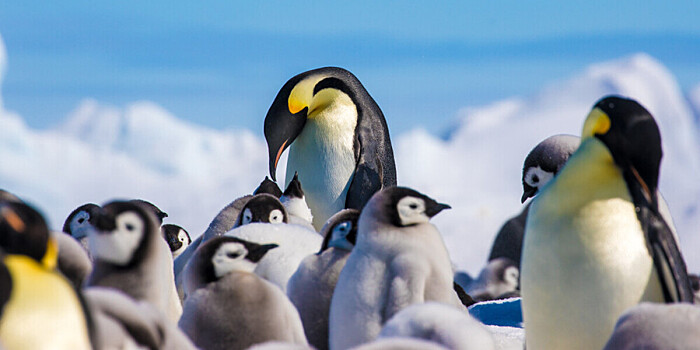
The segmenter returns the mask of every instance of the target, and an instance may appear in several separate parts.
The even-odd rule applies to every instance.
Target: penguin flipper
[[[682,255],[672,232],[664,220],[657,214],[647,208],[642,208],[640,214],[647,217],[647,224],[644,228],[646,235],[649,248],[662,288],[666,303],[677,302],[684,302],[693,303],[694,299],[694,295],[691,287],[686,265]]]
[[[377,145],[373,145],[369,135],[371,131],[359,124],[354,146],[355,150],[356,166],[350,186],[347,193],[345,207],[346,208],[361,210],[372,195],[385,187],[396,186],[396,173],[393,152],[389,149],[388,157]],[[389,162],[385,166],[383,162]]]

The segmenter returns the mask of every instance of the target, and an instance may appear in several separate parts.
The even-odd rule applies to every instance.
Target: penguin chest
[[[635,213],[633,204],[622,196],[593,201],[572,212],[564,214],[551,212],[543,205],[533,211],[528,219],[523,250],[522,273],[522,291],[524,312],[527,334],[528,348],[553,349],[602,348],[612,332],[617,319],[626,309],[644,300],[662,301],[657,278],[653,268],[653,261],[647,250],[644,235]]]
[[[304,189],[306,200],[313,215],[313,223],[318,231],[329,217],[345,207],[346,195],[355,170],[354,139],[355,128],[357,121],[356,112],[348,107],[340,106],[319,116],[309,118],[302,132],[290,147],[286,176],[287,181],[291,181],[295,171],[298,173]]]

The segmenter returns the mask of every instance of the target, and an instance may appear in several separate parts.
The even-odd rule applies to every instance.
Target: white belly
[[[339,128],[326,121],[333,116],[325,118],[320,117],[309,118],[301,134],[295,139],[290,148],[286,174],[287,184],[293,178],[294,172],[298,172],[300,181],[305,194],[305,198],[313,215],[313,226],[319,231],[328,218],[345,207],[346,195],[350,185],[355,168],[355,160],[353,148],[354,129],[355,123]]]
[[[548,198],[539,198],[533,205],[527,223],[522,262],[522,287],[523,309],[528,349],[601,349],[612,332],[619,316],[628,308],[643,300],[658,301],[663,300],[651,257],[648,253],[643,234],[632,205],[628,200],[617,197],[595,200],[564,217],[549,210],[557,206],[545,202]]]

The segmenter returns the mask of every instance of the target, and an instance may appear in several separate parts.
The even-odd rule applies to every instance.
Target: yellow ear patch
[[[586,119],[584,125],[581,137],[586,138],[591,137],[595,135],[601,135],[607,133],[611,126],[611,122],[609,116],[599,108],[594,108],[589,114]]]
[[[313,96],[313,90],[316,84],[324,78],[323,76],[319,75],[310,76],[296,84],[290,93],[288,99],[288,106],[289,110],[292,114],[296,114],[305,108],[310,106]]]
[[[12,229],[19,233],[23,233],[26,228],[26,226],[21,218],[11,209],[5,207],[0,210],[0,214],[5,221],[12,227]]]

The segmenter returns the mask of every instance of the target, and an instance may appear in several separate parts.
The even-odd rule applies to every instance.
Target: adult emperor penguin
[[[290,79],[281,89],[270,107],[264,122],[264,131],[268,146],[270,175],[275,181],[277,164],[284,150],[290,148],[285,181],[290,182],[295,171],[304,179],[307,201],[313,215],[313,223],[318,231],[333,214],[344,208],[352,208],[360,210],[373,194],[384,187],[396,185],[396,168],[388,128],[380,108],[355,76],[344,68],[327,67],[304,72]]]
[[[357,241],[340,275],[332,298],[330,314],[330,349],[346,349],[370,341],[375,338],[381,329],[382,324],[402,309],[412,304],[433,301],[441,302],[464,308],[453,287],[453,272],[448,252],[438,230],[429,222],[430,218],[449,206],[436,201],[412,189],[401,187],[390,187],[375,194],[362,211],[358,223]]]
[[[99,213],[91,218],[93,228],[88,235],[90,249],[95,260],[93,270],[87,281],[86,286],[98,286],[114,288],[120,290],[134,299],[148,302],[173,320],[177,320],[181,313],[181,306],[175,288],[172,257],[166,242],[162,238],[160,229],[155,216],[148,206],[132,201],[115,201],[104,205]]]
[[[307,256],[301,263],[294,274],[289,280],[287,286],[287,295],[299,312],[307,339],[311,345],[320,350],[328,349],[328,327],[331,299],[339,276],[356,241],[357,227],[357,222],[360,212],[354,209],[344,209],[331,217],[323,228],[322,233],[325,237],[321,249],[318,253]]]
[[[685,263],[671,231],[659,213],[657,190],[660,163],[662,155],[660,132],[652,115],[636,101],[610,95],[597,102],[584,123],[580,146],[560,172],[533,201],[527,222],[521,267],[521,288],[527,349],[601,349],[613,331],[616,321],[625,310],[641,301],[664,302],[693,302],[693,296],[689,284]]]
[[[269,282],[253,274],[256,264],[269,250],[278,247],[274,244],[261,245],[233,237],[225,236],[213,238],[205,243],[199,248],[186,268],[186,281],[188,297],[185,302],[183,315],[178,323],[180,327],[199,348],[206,349],[245,349],[255,344],[271,341],[281,341],[306,344],[302,325],[297,311],[281,290]]]
[[[173,259],[177,258],[181,254],[183,253],[192,242],[188,232],[180,226],[172,224],[164,224],[161,228],[162,233],[165,239],[168,244],[172,254]]]
[[[55,240],[51,237],[46,223],[41,215],[36,210],[21,202],[0,202],[0,264],[5,268],[0,268],[0,305],[4,303],[0,317],[0,343],[8,349],[92,349],[90,316],[85,311],[81,296],[65,277],[59,274],[55,269],[57,262],[57,250]]]

